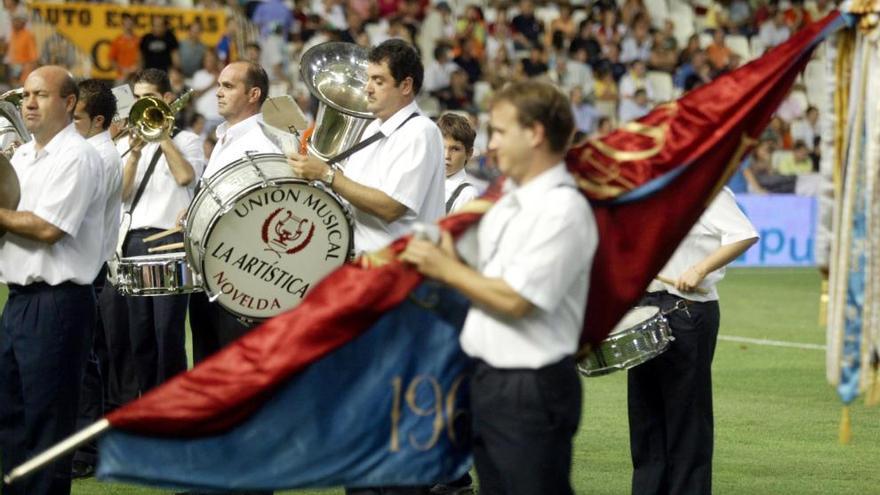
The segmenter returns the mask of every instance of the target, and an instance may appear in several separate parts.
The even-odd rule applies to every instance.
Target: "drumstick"
[[[177,243],[173,243],[150,248],[148,250],[149,253],[174,250],[184,248],[184,242],[179,242]]]
[[[665,284],[675,286],[676,282],[666,277],[660,275],[656,275],[655,279]],[[702,295],[708,295],[709,291],[703,288],[696,287],[690,292],[695,292]]]
[[[170,229],[165,230],[161,232],[151,235],[142,239],[143,242],[150,242],[178,233],[182,231],[182,226],[177,226]]]

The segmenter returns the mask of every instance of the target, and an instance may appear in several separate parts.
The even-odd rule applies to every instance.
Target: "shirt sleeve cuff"
[[[75,225],[74,221],[66,220],[56,213],[43,209],[38,208],[33,212],[36,216],[49,223],[71,236],[75,236],[78,230],[78,225]]]
[[[549,299],[548,294],[537,287],[541,284],[531,283],[527,273],[515,270],[506,270],[501,278],[518,294],[534,305],[546,311],[552,311],[554,306]]]

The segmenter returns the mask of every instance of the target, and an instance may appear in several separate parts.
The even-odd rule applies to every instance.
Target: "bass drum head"
[[[217,218],[205,236],[201,273],[206,291],[225,309],[237,316],[253,320],[270,318],[297,306],[313,286],[346,261],[351,250],[352,232],[345,210],[331,193],[290,178],[267,187],[254,187],[237,198],[229,210]]]

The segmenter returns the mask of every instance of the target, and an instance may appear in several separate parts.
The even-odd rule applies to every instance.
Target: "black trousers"
[[[714,427],[712,399],[711,365],[716,345],[720,319],[718,301],[687,304],[687,311],[675,311],[667,316],[675,340],[664,353],[628,371],[628,405],[631,452],[633,468],[632,493],[640,495],[667,494],[711,494],[711,486]],[[648,294],[640,303],[668,309],[681,299],[665,292]]]
[[[570,480],[572,457],[572,442],[580,420],[582,405],[582,389],[573,358],[566,358],[559,362],[539,369],[497,369],[481,361],[476,364],[471,383],[471,403],[473,418],[474,461],[479,481],[481,495],[573,495]]]
[[[107,289],[101,299],[109,352],[111,356],[110,373],[116,373],[117,380],[124,380],[120,385],[123,396],[119,398],[123,403],[149,390],[188,368],[185,350],[185,328],[188,294],[145,297],[139,296],[123,296],[115,289]],[[125,257],[147,255],[149,246],[142,239],[160,231],[159,229],[141,229],[130,232],[123,247],[123,253]],[[182,242],[182,234],[162,238],[162,243]],[[126,364],[119,359],[127,359],[133,370],[125,370]],[[123,382],[133,374],[134,384]]]
[[[26,286],[9,285],[9,297],[0,319],[0,461],[4,475],[20,464],[74,433],[84,366],[90,347],[91,334],[95,318],[95,300],[92,286],[66,283],[56,286],[37,283]],[[69,493],[71,482],[71,454],[13,485],[3,487],[3,495],[56,495]]]
[[[79,413],[75,429],[80,430],[99,420],[106,412],[105,405],[106,401],[108,368],[108,354],[104,330],[100,315],[100,305],[96,304],[97,317],[92,333],[93,338],[91,347],[84,371],[79,403]],[[97,461],[96,441],[91,441],[78,448],[74,456],[74,460],[94,465]],[[98,300],[106,282],[106,265],[92,283]]]
[[[200,362],[250,331],[256,325],[247,325],[243,323],[216,303],[209,302],[207,297],[203,292],[191,294],[189,304],[189,318],[192,335],[193,357],[194,363]]]

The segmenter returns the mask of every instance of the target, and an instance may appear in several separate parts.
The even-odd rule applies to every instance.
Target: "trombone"
[[[128,117],[128,124],[117,138],[127,133],[147,142],[157,142],[166,138],[171,134],[175,121],[175,115],[181,111],[186,105],[194,92],[194,90],[190,89],[169,104],[157,97],[147,96],[139,99],[132,105]],[[132,150],[131,146],[120,156],[124,157]]]

